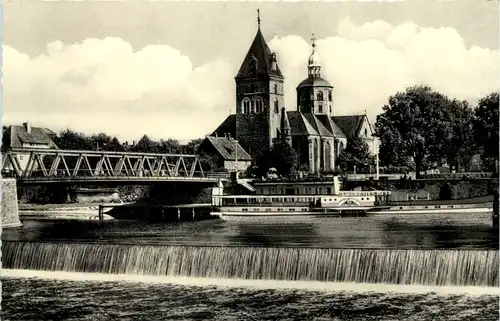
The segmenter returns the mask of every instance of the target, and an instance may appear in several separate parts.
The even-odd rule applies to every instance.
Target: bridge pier
[[[18,210],[17,185],[16,179],[6,178],[2,178],[1,203],[1,228],[10,228],[22,226],[22,223],[20,222]]]

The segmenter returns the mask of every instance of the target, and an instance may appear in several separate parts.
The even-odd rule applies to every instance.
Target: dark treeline
[[[425,86],[408,87],[405,92],[399,92],[389,98],[388,104],[383,107],[383,112],[377,116],[375,131],[381,142],[380,151],[380,161],[383,166],[401,166],[416,171],[417,175],[422,171],[446,164],[458,171],[466,171],[471,168],[473,159],[480,160],[475,163],[481,170],[494,171],[496,162],[499,156],[499,93],[492,93],[480,99],[476,106],[472,106],[469,102],[450,98]]]
[[[60,149],[79,150],[125,151],[138,152],[163,153],[188,154],[195,154],[199,146],[203,140],[202,138],[192,140],[186,144],[181,144],[178,140],[172,139],[153,141],[145,134],[136,144],[121,143],[116,137],[112,137],[104,133],[95,134],[90,136],[69,130],[65,130],[54,136],[53,140]]]

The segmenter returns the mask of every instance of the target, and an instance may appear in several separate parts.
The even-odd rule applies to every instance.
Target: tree
[[[90,138],[91,143],[93,146],[92,150],[101,150],[105,151],[112,150],[111,143],[112,139],[113,138],[104,133],[98,133],[100,134],[92,135]]]
[[[374,157],[371,155],[369,147],[367,143],[358,137],[354,137],[349,139],[346,147],[339,156],[338,163],[343,164],[344,162],[346,170],[351,171],[353,170],[355,165],[357,170],[363,170],[374,164]]]
[[[401,166],[410,159],[414,161],[417,178],[420,177],[420,172],[434,165],[443,163],[446,158],[446,151],[443,147],[448,141],[452,133],[449,119],[448,98],[440,93],[433,91],[429,86],[415,86],[407,88],[405,92],[399,92],[389,98],[388,104],[383,107],[383,113],[377,116],[375,131],[381,142],[381,151],[388,154],[382,156],[386,165],[392,165]]]
[[[182,149],[183,153],[188,154],[197,154],[199,146],[200,146],[204,139],[205,138],[197,138],[199,139],[194,139],[189,142],[185,145],[182,146]]]
[[[456,166],[458,172],[462,168],[467,169],[473,156],[477,153],[477,147],[475,143],[473,131],[473,111],[470,105],[467,101],[461,101],[454,99],[448,103],[449,120],[451,129],[451,135],[448,140],[443,146],[446,154],[446,158],[448,165],[452,166],[452,165]]]
[[[82,133],[75,132],[68,129],[61,132],[54,138],[54,142],[60,149],[73,150],[95,150],[95,146],[93,146],[91,139]]]
[[[156,144],[146,135],[144,135],[138,142],[135,146],[132,147],[132,150],[136,152],[143,152],[148,153],[155,152],[155,150]]]
[[[499,152],[499,92],[495,93],[492,93],[480,100],[474,114],[473,121],[472,120],[475,141],[479,147],[482,160],[490,169],[494,168],[494,163],[496,159],[498,162]]]
[[[159,151],[163,153],[177,154],[182,153],[182,147],[178,140],[172,139],[168,138],[170,139],[164,140],[162,140],[157,144],[159,148]]]
[[[272,149],[269,151],[269,155],[266,157],[268,161],[267,164],[262,164],[258,167],[262,168],[266,168],[275,167],[281,175],[288,175],[292,173],[296,169],[298,162],[298,156],[296,152],[287,142],[281,141],[276,141],[273,145]]]
[[[110,142],[108,147],[110,151],[120,151],[120,152],[125,150],[124,146],[122,145],[116,137],[113,137]]]

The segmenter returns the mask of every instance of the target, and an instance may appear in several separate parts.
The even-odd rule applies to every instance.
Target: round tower
[[[326,80],[321,77],[321,62],[320,57],[316,50],[315,38],[313,33],[312,44],[312,52],[308,60],[308,77],[300,83],[296,90],[297,92],[297,101],[298,111],[305,113],[321,114],[330,116],[334,116],[333,95],[333,86]]]

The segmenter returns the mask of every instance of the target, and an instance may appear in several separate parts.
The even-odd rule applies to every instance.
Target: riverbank
[[[20,219],[53,220],[99,220],[99,204],[93,203],[84,204],[80,203],[69,203],[67,204],[19,204],[19,208],[18,210]],[[106,221],[114,218],[108,214],[104,214],[104,218]]]

